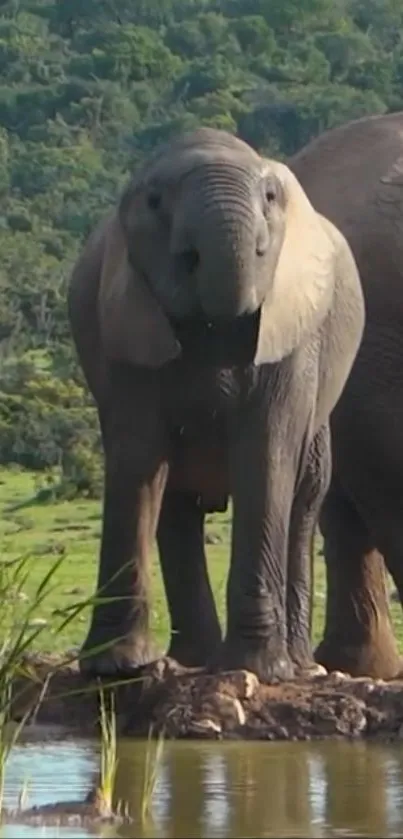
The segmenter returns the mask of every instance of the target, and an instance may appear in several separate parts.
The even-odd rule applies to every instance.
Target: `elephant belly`
[[[192,365],[177,364],[165,395],[165,408],[171,440],[171,458],[168,488],[199,494],[201,503],[206,510],[222,510],[226,508],[229,491],[228,460],[231,425],[238,411],[241,392],[239,368],[226,369]]]
[[[229,491],[228,468],[228,450],[226,446],[205,443],[193,444],[185,444],[175,448],[170,468],[170,473],[168,485],[168,489],[199,495],[201,503],[205,511],[224,511],[227,506]]]

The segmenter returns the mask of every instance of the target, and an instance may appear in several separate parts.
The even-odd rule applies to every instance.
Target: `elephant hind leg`
[[[315,653],[316,660],[330,670],[341,670],[355,676],[368,676],[387,679],[396,677],[402,667],[390,619],[384,559],[377,549],[364,522],[353,505],[340,488],[337,479],[333,477],[330,489],[323,504],[320,517],[320,526],[323,536],[327,578],[326,618],[324,636]]]
[[[401,604],[403,607],[403,563],[402,540],[402,521],[403,499],[398,495],[398,503],[396,503],[396,497],[389,499],[386,492],[383,497],[383,508],[377,516],[379,523],[374,516],[374,529],[376,529],[377,539],[384,556],[386,566],[392,577],[398,593]]]
[[[207,570],[203,536],[204,513],[195,493],[185,493],[167,490],[164,497],[157,532],[157,539],[161,564],[171,621],[171,639],[168,654],[185,666],[204,666],[221,642],[221,631]]]

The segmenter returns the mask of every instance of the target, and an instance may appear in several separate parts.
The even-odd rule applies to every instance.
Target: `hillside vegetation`
[[[125,179],[155,144],[177,132],[203,124],[234,131],[261,151],[285,158],[322,130],[364,114],[403,109],[403,3],[399,0],[0,0],[0,349],[0,464],[15,462],[53,481],[62,479],[64,492],[98,495],[100,470],[98,429],[94,409],[85,391],[71,346],[65,311],[65,290],[69,269],[87,233],[115,200]]]

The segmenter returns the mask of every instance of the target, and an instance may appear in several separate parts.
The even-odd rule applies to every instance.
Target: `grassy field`
[[[89,614],[85,608],[60,634],[59,629],[65,609],[94,594],[101,523],[101,506],[99,502],[87,501],[52,503],[32,503],[37,487],[34,475],[18,470],[0,470],[0,519],[1,559],[6,560],[24,555],[28,556],[27,569],[29,573],[15,605],[15,619],[24,615],[30,603],[35,603],[35,591],[59,555],[63,559],[52,580],[51,589],[46,599],[31,619],[43,627],[36,642],[37,648],[44,652],[59,652],[79,646],[86,631]],[[210,574],[221,618],[224,613],[225,594],[230,532],[230,515],[227,513],[209,517],[207,527],[210,538],[207,547]],[[157,558],[155,553],[152,559],[153,604],[152,609],[153,632],[157,641],[164,647],[168,637],[168,620],[165,598]],[[315,574],[314,641],[320,638],[323,624],[325,597],[325,581],[323,561],[320,555],[320,541],[318,538]],[[400,605],[392,603],[393,618],[400,645],[403,650],[403,618]]]

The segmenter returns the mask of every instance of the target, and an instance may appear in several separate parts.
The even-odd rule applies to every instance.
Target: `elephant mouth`
[[[195,315],[185,318],[171,320],[174,331],[182,349],[182,353],[185,358],[209,365],[228,367],[252,364],[256,353],[259,330],[261,310],[259,308],[255,313],[239,316],[229,321],[222,321],[209,319],[203,315]]]

